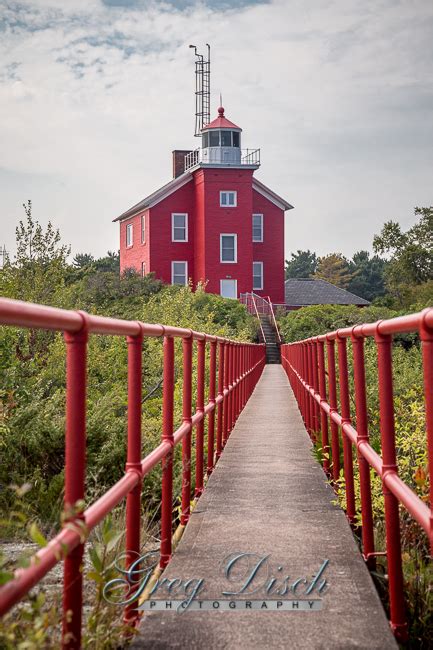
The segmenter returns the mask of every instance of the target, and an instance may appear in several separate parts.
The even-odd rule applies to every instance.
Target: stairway
[[[275,328],[268,315],[261,314],[260,317],[261,326],[264,334],[265,340],[263,341],[262,333],[260,330],[260,338],[262,343],[265,342],[266,346],[266,360],[267,364],[277,364],[281,363],[280,350],[277,334]]]

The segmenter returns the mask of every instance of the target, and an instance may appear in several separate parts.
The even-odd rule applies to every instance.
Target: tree
[[[78,269],[82,269],[87,267],[91,265],[94,261],[94,259],[93,255],[86,253],[80,253],[76,255],[75,256],[73,260],[73,266]]]
[[[384,296],[386,292],[385,285],[384,272],[386,265],[386,261],[375,255],[371,257],[368,251],[359,251],[353,255],[352,259],[349,263],[349,267],[352,277],[348,285],[348,290],[365,299],[370,301],[375,298]]]
[[[295,253],[291,253],[291,259],[285,261],[285,278],[309,278],[313,276],[316,271],[317,265],[317,255],[309,250],[306,251],[299,250]]]
[[[96,271],[113,272],[120,274],[120,251],[115,252],[113,251],[108,251],[106,256],[98,259],[94,261],[93,266]]]
[[[323,279],[341,288],[347,288],[352,278],[352,276],[347,259],[339,253],[333,253],[318,259],[317,269],[314,275],[315,279]]]
[[[54,228],[49,220],[45,231],[39,223],[32,218],[32,204],[30,200],[23,205],[26,217],[25,221],[20,221],[16,229],[16,240],[17,252],[13,262],[7,262],[2,272],[1,283],[2,294],[17,299],[50,304],[55,304],[54,295],[60,291],[64,285],[67,269],[67,259],[70,252],[70,247],[62,244],[59,230]]]
[[[433,206],[420,208],[415,206],[414,213],[420,217],[419,221],[405,232],[397,222],[389,221],[385,223],[380,234],[374,236],[373,247],[375,252],[382,255],[388,254],[391,258],[386,269],[386,282],[389,289],[402,300],[405,292],[413,285],[420,285],[433,279]]]

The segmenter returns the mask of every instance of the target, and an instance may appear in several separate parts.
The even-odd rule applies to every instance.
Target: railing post
[[[332,417],[333,413],[337,412],[337,394],[336,383],[335,360],[335,343],[333,339],[327,338],[328,377],[329,393],[330,417],[331,438],[332,460],[332,472],[333,480],[336,481],[339,479],[340,469],[340,458],[339,439],[338,426]]]
[[[224,406],[224,420],[225,424],[224,433],[223,445],[224,447],[230,434],[231,424],[230,420],[231,410],[230,406],[231,400],[231,371],[232,373],[231,365],[232,349],[231,342],[227,340],[226,345],[226,353],[225,370],[226,374],[225,381],[226,382],[225,387],[227,391],[227,395],[226,400]]]
[[[203,490],[204,462],[204,392],[205,370],[205,340],[197,340],[198,355],[197,380],[197,406],[196,411],[201,417],[196,428],[196,473],[195,496],[198,497],[202,494]]]
[[[323,454],[323,467],[326,474],[329,474],[330,463],[329,460],[329,449],[328,426],[327,417],[322,405],[327,402],[326,381],[324,354],[324,345],[323,341],[317,340],[318,366],[318,376],[320,400],[321,441]]]
[[[237,391],[236,408],[236,420],[239,416],[241,411],[241,390],[242,386],[241,381],[241,377],[242,373],[241,368],[241,353],[242,351],[240,342],[237,345],[237,386],[236,393]]]
[[[161,509],[161,537],[160,566],[162,569],[166,567],[171,558],[172,548],[171,540],[172,536],[172,512],[173,490],[173,450],[174,444],[173,429],[174,423],[173,419],[174,401],[174,343],[173,338],[164,335],[163,352],[164,359],[163,376],[163,424],[162,441],[170,444],[170,449],[164,457],[162,461],[162,486]]]
[[[317,348],[318,344],[317,339],[313,339],[312,342],[312,385],[315,393],[319,393],[318,368],[318,353]],[[313,398],[313,405],[314,431],[319,433],[320,411],[320,407],[315,398]],[[316,440],[316,435],[314,437]]]
[[[216,351],[217,345],[216,341],[211,341],[210,346],[210,367],[209,390],[209,402],[212,407],[208,417],[208,436],[207,459],[207,475],[210,476],[213,470],[214,464],[214,442],[215,420],[215,398],[216,376]]]
[[[192,387],[192,346],[193,342],[191,333],[191,337],[182,339],[183,355],[183,384],[182,407],[182,419],[183,423],[189,426],[189,430],[182,440],[182,493],[181,498],[182,502],[181,511],[181,525],[186,525],[190,517],[191,487],[191,440],[192,436],[191,425],[191,409]]]
[[[360,447],[361,443],[369,443],[366,391],[365,366],[364,357],[364,340],[361,333],[359,337],[356,333],[356,326],[352,331],[352,343],[354,370],[355,402],[356,414],[357,443],[360,486],[363,553],[368,566],[373,570],[376,564],[374,553],[375,549],[371,493],[370,466],[361,452]]]
[[[228,341],[225,341],[224,350],[224,375],[223,392],[224,396],[223,405],[223,430],[222,447],[223,449],[227,441],[228,436],[229,422],[229,395],[228,391],[229,381],[229,350],[230,346]]]
[[[225,373],[224,369],[225,349],[225,341],[219,341],[218,348],[218,398],[219,398],[217,414],[217,433],[216,456],[217,461],[220,458],[223,444],[223,406],[224,396],[223,392],[224,388],[224,381]]]
[[[310,390],[308,390],[308,412],[309,430],[309,434],[313,442],[315,441],[314,426],[314,400],[311,394]],[[312,342],[310,338],[307,342],[307,383],[311,389],[313,382],[313,377]]]
[[[83,329],[77,333],[65,333],[66,353],[66,424],[65,447],[65,487],[64,506],[67,514],[65,524],[73,525],[75,521],[78,527],[84,523],[82,513],[74,511],[77,502],[84,500],[86,453],[86,393],[87,375],[86,371],[88,334],[84,313],[83,318]],[[67,555],[64,561],[62,648],[73,649],[81,647],[82,602],[82,567],[84,544],[80,544]]]
[[[425,319],[427,309],[423,313],[420,330],[420,335],[422,343],[423,374],[424,384],[424,396],[426,419],[427,446],[428,464],[428,469],[430,480],[429,494],[430,508],[430,543],[431,555],[433,555],[433,330],[427,327]]]
[[[385,481],[386,475],[390,473],[397,473],[397,465],[396,458],[392,371],[392,337],[388,335],[381,335],[377,327],[375,338],[377,344],[378,358],[378,374],[380,417],[381,443],[383,464],[382,469],[382,482],[385,505],[385,519],[387,558],[389,581],[390,612],[391,626],[397,638],[404,641],[407,637],[407,625],[405,619],[405,609],[403,589],[403,578],[401,552],[401,544],[398,500],[387,487]]]
[[[142,407],[141,403],[142,393],[142,351],[143,335],[142,326],[140,326],[140,335],[127,337],[128,353],[128,431],[126,471],[135,472],[138,477],[137,485],[128,493],[126,503],[126,569],[128,570],[140,556],[141,493],[142,486],[141,469],[141,417]],[[139,618],[139,614],[136,608],[136,603],[132,602],[125,606],[124,620],[126,624],[133,625]],[[138,580],[131,580],[131,595],[138,587]]]
[[[344,429],[344,424],[351,424],[348,373],[347,352],[347,342],[345,338],[338,337],[338,358],[339,374],[340,396],[342,423],[341,430],[342,434],[345,484],[346,498],[346,514],[352,526],[355,525],[356,515],[353,468],[353,463],[352,444]]]

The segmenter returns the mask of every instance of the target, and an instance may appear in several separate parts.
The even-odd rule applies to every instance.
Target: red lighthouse
[[[241,150],[242,129],[225,117],[224,108],[220,107],[216,118],[199,130],[202,146],[194,151],[173,151],[173,179],[116,218],[120,223],[120,260],[121,272],[128,268],[133,268],[143,274],[151,272],[165,283],[186,284],[191,281],[194,287],[199,281],[207,281],[206,290],[230,298],[239,298],[240,294],[253,291],[261,296],[269,296],[273,303],[284,303],[284,213],[291,205],[253,176],[260,165],[260,150]]]

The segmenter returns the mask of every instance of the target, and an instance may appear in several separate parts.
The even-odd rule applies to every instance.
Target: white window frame
[[[264,283],[263,272],[263,262],[261,261],[253,261],[253,291],[256,290],[263,290]],[[261,282],[260,286],[255,286],[254,283],[254,279],[255,275],[254,270],[254,265],[260,265],[261,271]]]
[[[181,243],[188,242],[188,213],[181,213],[175,212],[177,213],[172,213],[171,219],[172,231],[172,235],[171,239],[173,243]],[[176,216],[181,216],[185,217],[185,239],[175,239],[174,236],[174,232],[175,228],[174,223],[174,217]]]
[[[235,233],[220,233],[220,263],[227,264],[236,264],[237,262],[237,234]],[[222,238],[227,236],[234,237],[234,259],[233,261],[225,260],[222,259]]]
[[[129,222],[131,223],[126,224],[126,248],[131,248],[133,245],[133,222]],[[128,243],[128,239],[129,239],[128,233],[130,233],[130,243]]]
[[[171,284],[174,285],[174,264],[184,264],[185,272],[185,284],[183,285],[176,283],[176,286],[187,286],[188,284],[188,262],[183,260],[175,260],[171,262]]]
[[[141,265],[141,274],[143,278],[146,274],[146,264],[143,260],[142,262]]]
[[[252,239],[253,243],[258,243],[263,242],[263,236],[264,232],[263,227],[263,221],[264,221],[263,217],[263,213],[253,213],[252,218]],[[254,217],[260,217],[261,229],[261,238],[259,239],[254,239]]]
[[[237,191],[233,190],[222,190],[224,191],[220,191],[220,207],[228,208],[232,208],[237,207]],[[222,196],[226,194],[233,194],[234,196],[234,203],[232,204],[223,204],[222,201]]]
[[[141,243],[144,244],[146,243],[146,228],[145,215],[142,215],[141,218]]]
[[[227,280],[233,281],[235,284],[235,288],[236,298],[234,299],[237,299],[238,294],[238,290],[237,279],[234,279],[227,278],[223,279],[220,279],[220,294],[222,297],[222,283]]]

